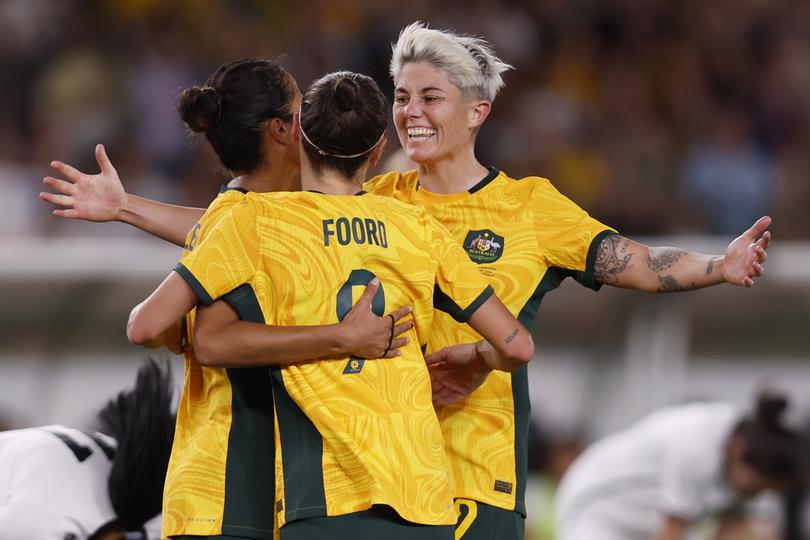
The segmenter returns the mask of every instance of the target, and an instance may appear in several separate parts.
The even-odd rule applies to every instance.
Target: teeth
[[[435,129],[418,127],[419,128],[408,128],[407,132],[410,139],[419,138],[426,138],[435,135],[436,131]]]

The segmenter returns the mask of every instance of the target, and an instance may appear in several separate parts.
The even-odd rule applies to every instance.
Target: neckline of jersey
[[[487,175],[481,180],[473,186],[467,190],[462,192],[444,194],[432,192],[422,186],[417,178],[416,191],[420,191],[431,196],[442,197],[449,197],[461,195],[471,195],[477,193],[491,183],[494,179],[498,177],[501,171],[497,168],[493,166],[489,166]]]
[[[228,191],[238,191],[244,194],[250,193],[246,189],[239,187],[231,187],[226,185],[222,185],[220,190],[219,192],[220,194],[224,193]]]
[[[313,193],[325,195],[330,195],[332,194],[327,194],[323,192],[316,190],[306,190],[306,192],[311,193]],[[368,192],[362,190],[358,192],[351,195],[352,196],[361,196],[367,194]]]

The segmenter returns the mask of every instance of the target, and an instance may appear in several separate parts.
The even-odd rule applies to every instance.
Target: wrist
[[[353,340],[354,337],[349,329],[345,320],[340,322],[326,326],[327,338],[327,345],[329,350],[332,355],[338,355],[343,356],[352,354],[354,345]]]
[[[118,206],[115,212],[115,221],[129,224],[133,224],[131,217],[132,216],[136,215],[135,204],[133,197],[129,193],[125,193],[123,200]]]
[[[489,345],[487,341],[483,340],[473,344],[473,348],[475,360],[475,369],[479,371],[492,371],[494,368],[489,364],[487,352]]]
[[[725,271],[725,255],[712,258],[709,264],[713,267],[711,272],[708,272],[710,278],[715,278],[716,283],[723,283],[729,281]]]

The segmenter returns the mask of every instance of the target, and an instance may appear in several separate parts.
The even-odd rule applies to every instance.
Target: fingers
[[[754,282],[752,278],[748,276],[746,276],[743,280],[743,286],[751,288],[754,284]]]
[[[370,306],[375,294],[379,288],[380,283],[379,279],[375,277],[368,283],[363,293],[358,301],[352,309],[358,308],[362,306],[368,309]]]
[[[763,275],[762,274],[764,273],[764,269],[760,263],[754,261],[753,265],[754,275],[758,277]]]
[[[771,239],[771,235],[770,231],[767,231],[757,240],[756,245],[764,250],[767,250],[770,244]]]
[[[425,361],[427,366],[438,365],[445,365],[447,362],[447,352],[446,348],[436,352],[425,356]]]
[[[460,398],[459,394],[445,388],[443,388],[433,394],[432,399],[434,405],[439,407],[448,405],[453,403]]]
[[[405,346],[410,342],[409,338],[399,338],[393,340],[391,346],[390,350],[382,358],[389,358],[396,357],[401,355],[401,351],[399,349]]]
[[[750,229],[742,235],[748,238],[752,241],[757,239],[766,232],[767,228],[771,225],[772,219],[768,216],[764,216],[757,221]]]
[[[77,210],[70,208],[72,209],[57,209],[53,210],[53,215],[61,218],[68,219],[79,219],[79,214]]]
[[[393,336],[399,336],[404,333],[410,330],[414,325],[414,321],[410,320],[403,323],[398,324],[395,326]]]
[[[112,175],[116,174],[115,169],[108,157],[105,148],[103,144],[97,144],[95,150],[95,154],[96,160],[100,168],[102,174],[108,175]]]
[[[75,184],[59,179],[48,176],[44,177],[42,181],[45,185],[58,192],[65,195],[71,195],[75,194],[76,190]]]
[[[39,195],[40,199],[55,205],[68,207],[72,207],[74,203],[73,197],[65,195],[54,194],[47,192],[41,192]]]
[[[389,315],[393,316],[395,321],[398,321],[404,317],[412,312],[412,306],[406,306],[398,309],[390,313]]]
[[[63,175],[74,182],[78,181],[83,177],[87,175],[69,165],[60,161],[52,161],[50,166],[60,172]]]

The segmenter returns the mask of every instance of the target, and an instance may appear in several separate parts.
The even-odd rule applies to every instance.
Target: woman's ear
[[[298,114],[295,113],[291,122],[286,122],[279,118],[273,118],[269,120],[267,124],[268,136],[278,143],[283,145],[292,144],[297,144],[299,135]]]
[[[472,102],[471,105],[469,120],[469,128],[472,130],[477,130],[483,123],[491,112],[492,105],[491,101],[481,100]]]

